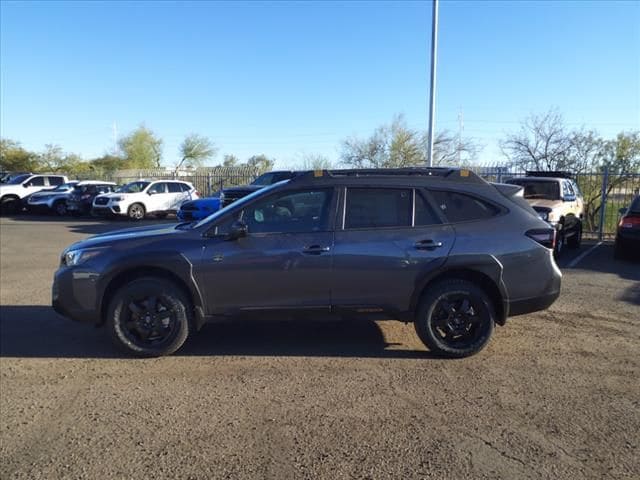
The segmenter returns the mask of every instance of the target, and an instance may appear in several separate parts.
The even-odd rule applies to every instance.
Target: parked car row
[[[75,215],[126,216],[133,220],[140,220],[149,214],[162,218],[171,213],[176,213],[180,221],[189,221],[200,220],[241,198],[265,187],[293,177],[294,171],[276,171],[266,173],[255,179],[251,184],[224,189],[213,197],[200,198],[200,194],[191,183],[179,180],[138,180],[119,187],[114,182],[100,181],[70,181],[65,175],[49,175],[24,173],[18,175],[8,174],[3,178],[8,182],[0,185],[0,206],[3,213],[16,213],[23,210],[40,213],[70,214]]]

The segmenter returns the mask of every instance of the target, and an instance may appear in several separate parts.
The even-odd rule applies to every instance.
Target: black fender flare
[[[418,277],[411,299],[411,310],[415,311],[425,288],[432,282],[442,278],[450,277],[481,276],[490,279],[496,292],[499,296],[500,304],[495,306],[501,309],[498,313],[497,322],[503,326],[509,314],[508,292],[503,280],[503,267],[501,263],[495,256],[488,254],[462,254],[448,257],[446,261],[437,269],[428,271]],[[485,289],[488,285],[479,285]]]
[[[174,281],[184,288],[192,301],[194,309],[194,318],[195,326],[199,329],[204,322],[204,302],[202,294],[193,276],[193,265],[184,255],[178,252],[164,252],[137,253],[118,258],[118,261],[113,263],[113,268],[108,269],[98,280],[96,287],[97,299],[100,305],[97,305],[98,311],[103,313],[108,304],[110,295],[123,281],[145,275],[160,275]]]

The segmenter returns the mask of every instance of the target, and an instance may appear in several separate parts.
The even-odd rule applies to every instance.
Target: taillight
[[[640,227],[640,216],[628,216],[626,217],[622,217],[618,225],[621,228],[629,228]]]
[[[555,247],[556,237],[556,230],[551,228],[547,229],[536,229],[530,230],[525,233],[528,237],[542,245],[547,248],[552,249]]]

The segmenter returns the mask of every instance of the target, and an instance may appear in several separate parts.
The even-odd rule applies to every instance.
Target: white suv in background
[[[14,213],[22,209],[22,199],[32,194],[45,189],[52,189],[68,182],[68,178],[63,175],[33,174],[24,174],[15,177],[7,183],[0,185],[0,208],[3,213]]]
[[[99,195],[94,198],[92,212],[99,215],[125,215],[134,220],[142,220],[146,214],[151,213],[161,218],[165,217],[168,213],[175,213],[184,202],[200,198],[199,194],[191,183],[183,181],[169,180],[148,181],[144,180],[138,180],[123,186],[113,193]]]

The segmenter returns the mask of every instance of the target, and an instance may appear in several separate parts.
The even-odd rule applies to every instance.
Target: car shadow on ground
[[[392,349],[396,344],[387,343],[381,330],[375,322],[364,320],[298,320],[284,321],[239,319],[231,322],[206,325],[189,340],[175,355],[180,356],[292,356],[394,358],[436,358],[429,351]],[[53,358],[130,358],[112,345],[105,329],[77,323],[60,317],[49,306],[0,306],[0,357]]]
[[[66,223],[70,232],[91,235],[101,234],[119,230],[152,225],[166,225],[180,223],[173,214],[164,219],[156,218],[151,215],[140,221],[134,221],[124,218],[104,218],[87,216],[75,217],[67,216],[20,214],[7,217],[14,221],[21,222],[54,223],[58,224],[62,223]]]
[[[640,305],[640,251],[631,252],[621,259],[614,258],[614,244],[607,243],[600,246],[577,265],[574,270],[583,270],[616,275],[626,280],[637,282],[622,291],[617,299],[631,304]]]

